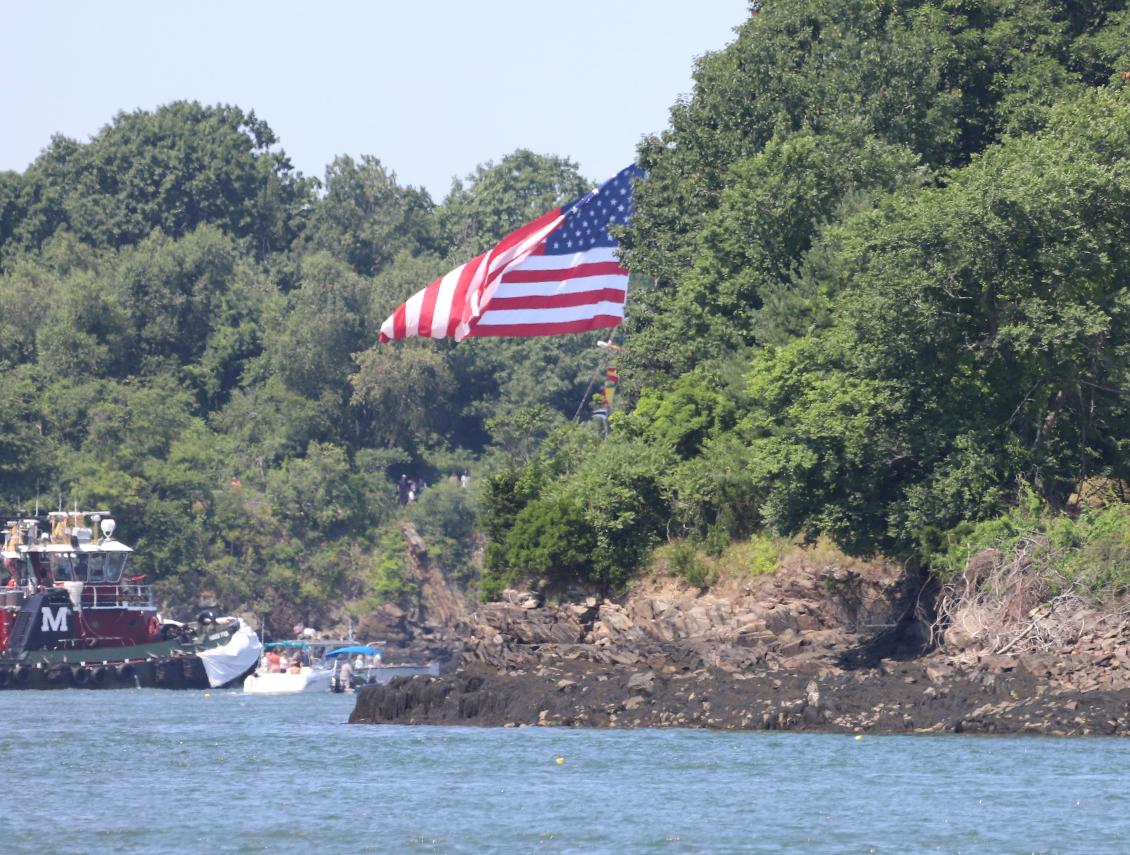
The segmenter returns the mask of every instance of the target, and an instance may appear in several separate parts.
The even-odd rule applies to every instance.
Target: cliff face
[[[874,657],[880,649],[915,649],[922,645],[924,626],[915,621],[915,589],[897,566],[883,564],[847,569],[793,557],[776,575],[730,580],[703,593],[667,578],[643,583],[619,601],[591,596],[579,602],[545,608],[535,595],[511,593],[507,601],[484,605],[468,617],[460,634],[465,640],[464,660],[505,670],[532,666],[550,659],[582,660],[599,664],[631,666],[656,655],[687,664],[742,669],[787,662],[790,667],[831,666],[844,657]]]
[[[682,726],[837,730],[1098,733],[1130,733],[1130,643],[1120,623],[1097,620],[1064,650],[1002,652],[971,646],[931,647],[932,590],[891,564],[845,566],[822,563],[806,552],[791,556],[776,575],[734,580],[703,593],[667,580],[652,580],[617,601],[592,596],[548,606],[536,594],[509,592],[503,601],[481,606],[457,622],[452,638],[458,646],[459,672],[439,678],[413,678],[363,690],[350,721],[496,725]]]
[[[407,546],[406,579],[417,593],[410,601],[400,604],[387,603],[364,617],[357,628],[360,636],[382,646],[385,661],[391,664],[411,664],[424,665],[437,660],[444,669],[454,668],[460,659],[463,643],[459,630],[475,604],[466,591],[445,573],[443,569],[429,554],[425,543],[412,526],[405,523],[402,529]]]

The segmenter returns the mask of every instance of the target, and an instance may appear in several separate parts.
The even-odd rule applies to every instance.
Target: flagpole
[[[603,368],[598,368],[597,375],[591,379],[573,418],[574,423],[578,422],[586,401],[588,401],[593,387]]]

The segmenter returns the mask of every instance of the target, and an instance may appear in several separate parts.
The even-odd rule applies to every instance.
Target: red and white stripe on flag
[[[526,258],[562,220],[561,209],[555,209],[508,235],[496,246],[436,280],[407,300],[381,325],[380,342],[416,337],[446,338],[451,337],[462,340],[461,327],[468,326],[482,313],[483,295],[509,267]]]
[[[537,336],[572,333],[617,326],[623,320],[628,278],[628,273],[617,261],[614,247],[596,247],[571,255],[532,254],[505,270],[478,321],[469,328],[468,336]]]

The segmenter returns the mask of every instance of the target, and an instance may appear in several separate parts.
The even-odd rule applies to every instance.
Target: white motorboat
[[[303,666],[296,671],[274,672],[258,671],[248,676],[244,681],[244,692],[256,694],[292,694],[306,692],[329,692],[333,672],[328,668]]]

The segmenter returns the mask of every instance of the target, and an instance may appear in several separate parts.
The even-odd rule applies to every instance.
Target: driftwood
[[[1062,650],[1074,645],[1086,631],[1098,628],[1126,627],[1127,615],[1123,612],[1101,612],[1071,581],[1056,575],[1052,569],[1054,557],[1046,540],[1034,537],[1021,540],[1012,554],[1007,556],[996,550],[983,550],[972,557],[961,574],[942,586],[931,632],[932,641],[956,652],[974,650],[982,653],[1013,654]]]

